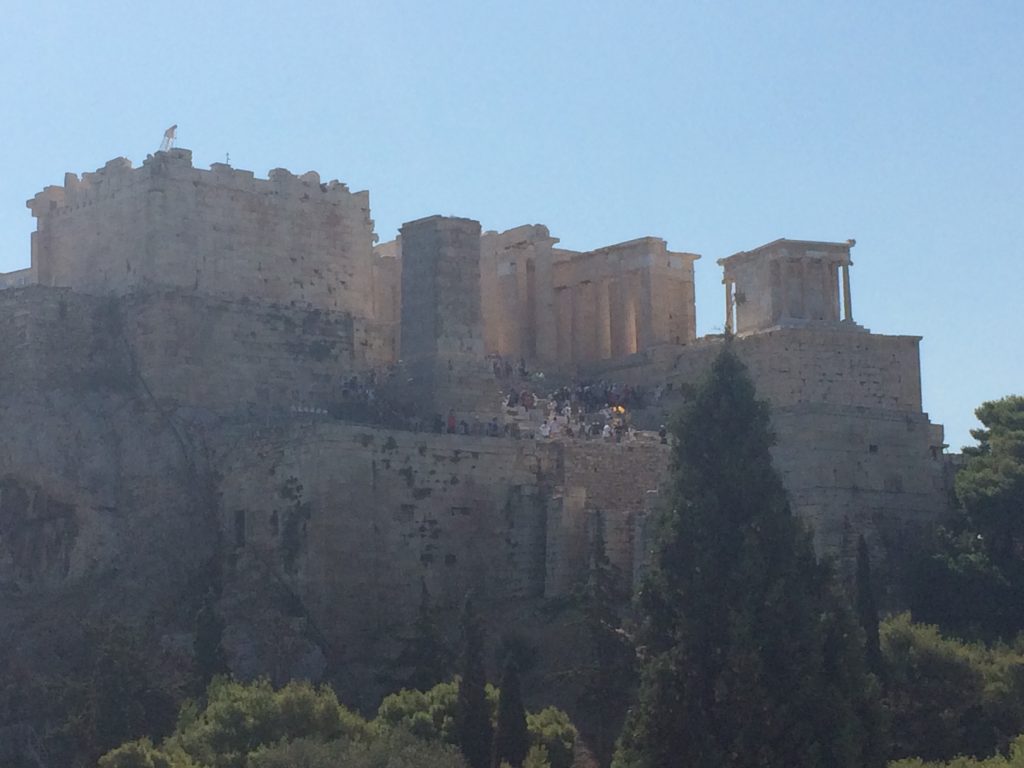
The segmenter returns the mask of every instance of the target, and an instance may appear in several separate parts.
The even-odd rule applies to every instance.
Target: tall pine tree
[[[663,516],[650,569],[638,601],[645,618],[639,641],[645,655],[638,699],[626,722],[614,764],[622,768],[705,768],[870,768],[885,765],[877,732],[876,705],[871,695],[858,634],[850,610],[836,589],[829,568],[816,560],[808,532],[792,512],[769,451],[773,441],[767,405],[758,400],[745,369],[728,345],[715,361],[708,377],[673,426],[675,441],[670,505]]]
[[[492,768],[501,768],[503,762],[515,768],[521,768],[530,747],[525,708],[523,702],[517,665],[514,660],[509,660],[505,666],[501,682],[493,750]]]
[[[438,622],[436,612],[432,604],[425,580],[421,580],[421,593],[418,614],[411,633],[404,643],[395,666],[406,673],[400,678],[401,686],[415,690],[426,691],[450,677],[453,656]]]
[[[193,687],[195,695],[203,696],[213,676],[227,674],[229,670],[225,651],[222,644],[224,627],[224,623],[216,611],[216,598],[211,588],[206,594],[195,618],[195,634],[193,643],[194,659],[194,676]]]
[[[486,681],[484,665],[484,632],[471,595],[466,595],[461,618],[462,636],[461,678],[459,683],[457,713],[457,730],[459,746],[471,768],[489,768],[492,749],[492,729],[489,706],[486,695]]]
[[[879,631],[879,616],[873,590],[869,552],[865,537],[861,535],[858,541],[856,578],[855,587],[856,610],[858,619],[865,636],[865,658],[868,669],[873,673],[882,676],[882,658]]]
[[[635,650],[630,639],[623,630],[620,609],[628,599],[628,591],[619,572],[611,562],[606,551],[603,515],[597,515],[594,520],[588,577],[580,595],[583,614],[586,643],[580,647],[580,693],[577,703],[585,725],[589,744],[601,765],[607,765],[612,757],[616,737],[622,726],[635,684]]]

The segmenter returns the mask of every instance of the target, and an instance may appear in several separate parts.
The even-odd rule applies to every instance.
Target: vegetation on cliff
[[[614,764],[620,768],[780,766],[818,768],[864,768],[884,764],[875,691],[864,667],[862,640],[844,596],[838,592],[827,564],[817,561],[805,526],[792,514],[783,484],[772,466],[768,408],[755,398],[754,387],[739,360],[727,347],[715,362],[708,377],[672,428],[675,439],[670,505],[663,516],[650,569],[638,599],[644,622],[638,640],[644,657],[639,695],[626,724]]]
[[[340,704],[330,687],[293,682],[276,691],[266,680],[245,685],[218,677],[207,690],[205,706],[189,703],[181,710],[175,730],[158,744],[148,737],[125,743],[100,759],[99,768],[281,768],[299,765],[309,768],[332,768],[343,765],[361,768],[468,768],[457,745],[458,680],[441,684],[426,692],[406,690],[384,699],[374,720],[368,721]],[[515,701],[517,693],[510,684],[511,699],[506,699],[504,723],[512,723],[516,711],[522,719],[521,724],[501,730],[501,691],[489,685],[486,690],[486,713],[489,723],[497,717],[500,731],[508,737],[493,749],[510,765],[537,768],[570,768],[576,732],[565,713],[551,708],[529,715]]]
[[[911,579],[911,607],[916,618],[941,626],[945,630],[967,638],[1011,640],[1024,629],[1024,396],[1011,396],[982,404],[975,412],[983,428],[971,431],[979,445],[964,448],[965,464],[957,474],[955,488],[961,509],[925,550]]]

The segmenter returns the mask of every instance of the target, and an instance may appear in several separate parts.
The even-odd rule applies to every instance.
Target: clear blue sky
[[[921,335],[925,406],[955,448],[968,441],[973,409],[981,401],[1024,391],[1021,296],[1024,271],[1024,2],[882,2],[529,2],[191,2],[6,2],[0,19],[0,135],[6,154],[0,188],[0,271],[26,266],[32,220],[23,202],[46,184],[61,184],[64,172],[92,170],[119,154],[140,164],[172,122],[180,125],[179,145],[192,149],[197,166],[225,160],[263,175],[272,167],[314,171],[369,191],[380,238],[391,239],[401,222],[437,212],[477,218],[489,229],[544,222],[567,248],[585,249],[650,234],[666,238],[671,248],[698,252],[698,330],[720,330],[724,310],[717,258],[782,237],[857,241],[852,278],[855,318],[876,332]]]

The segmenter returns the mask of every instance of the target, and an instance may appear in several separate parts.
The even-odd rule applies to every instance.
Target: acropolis
[[[941,429],[922,411],[919,336],[876,335],[853,319],[852,243],[779,239],[717,260],[723,275],[722,305],[700,310],[724,318],[725,335],[697,336],[694,276],[700,257],[649,235],[585,252],[566,250],[546,226],[531,223],[498,233],[469,218],[433,216],[408,222],[386,243],[376,234],[368,192],[277,168],[263,177],[222,164],[199,170],[185,148],[151,154],[137,169],[124,157],[45,189],[27,202],[36,223],[28,268],[0,276],[0,587],[27,598],[87,590],[127,606],[126,593],[166,602],[211,560],[222,567],[229,650],[236,669],[263,670],[272,652],[283,670],[317,670],[334,653],[359,680],[389,651],[389,630],[409,622],[424,584],[439,605],[454,606],[470,586],[514,610],[569,593],[584,575],[594,526],[603,526],[611,559],[629,581],[644,571],[648,520],[658,507],[669,450],[658,429],[687,398],[723,344],[732,344],[772,409],[776,460],[795,509],[812,527],[818,551],[846,564],[864,534],[884,575],[896,567],[909,536],[948,507],[951,472]],[[252,633],[256,602],[275,623],[275,649]],[[286,591],[303,605],[305,624],[277,607]]]

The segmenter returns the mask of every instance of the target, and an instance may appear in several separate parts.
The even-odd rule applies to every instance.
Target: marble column
[[[728,335],[734,333],[733,322],[734,307],[733,290],[733,282],[726,278],[723,282],[725,286],[726,307],[725,330]]]
[[[842,264],[843,284],[844,312],[844,320],[848,322],[853,322],[852,308],[851,291],[849,272],[849,264]]]

